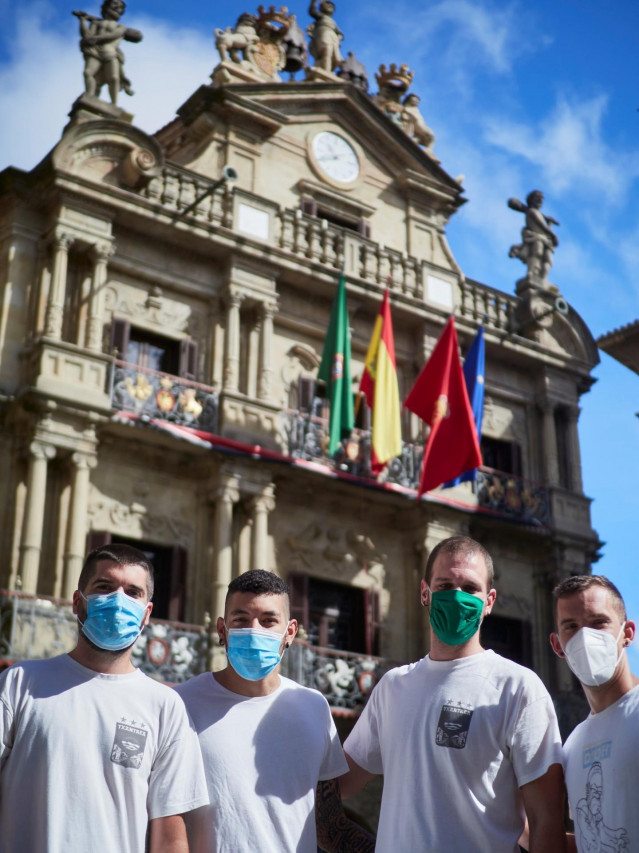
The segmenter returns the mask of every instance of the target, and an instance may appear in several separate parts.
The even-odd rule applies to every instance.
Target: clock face
[[[322,172],[334,181],[346,184],[356,180],[359,174],[359,163],[357,155],[353,147],[344,138],[333,132],[324,131],[317,134],[312,141],[312,148],[315,159]]]

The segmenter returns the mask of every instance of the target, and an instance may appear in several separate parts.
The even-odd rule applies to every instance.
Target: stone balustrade
[[[280,209],[273,218],[272,245],[285,254],[323,265],[336,274],[344,269],[347,275],[382,287],[389,286],[392,291],[420,300],[426,299],[428,277],[433,271],[429,265],[417,258],[387,247],[363,236],[352,230],[334,225],[324,219],[303,214],[300,209]],[[514,297],[474,281],[459,277],[460,296],[459,315],[477,323],[483,322],[486,327],[507,331],[512,327],[512,316],[518,300]],[[153,179],[140,191],[142,195],[176,217],[213,185],[195,173],[174,165],[167,165],[161,175]],[[185,221],[234,229],[233,189],[225,182],[208,195],[185,217]],[[267,207],[273,204],[265,201]]]

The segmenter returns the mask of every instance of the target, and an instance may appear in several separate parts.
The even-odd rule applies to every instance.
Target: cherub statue
[[[222,62],[226,62],[229,58],[236,63],[250,59],[252,51],[259,38],[256,28],[256,16],[249,13],[242,13],[238,19],[234,30],[229,27],[224,30],[215,28],[215,43]]]
[[[419,144],[429,149],[433,146],[435,137],[433,132],[427,125],[419,109],[419,105],[420,99],[418,95],[411,93],[406,96],[402,102],[401,122],[404,130],[411,137]]]
[[[107,84],[112,104],[117,106],[117,99],[120,88],[129,95],[133,95],[130,82],[123,73],[124,56],[119,47],[122,40],[137,42],[142,41],[142,34],[139,30],[130,29],[118,23],[127,6],[123,0],[104,0],[101,9],[102,18],[98,18],[80,10],[71,13],[79,18],[81,39],[80,45],[85,61],[84,74],[85,94],[98,97],[103,84]]]
[[[525,213],[525,224],[522,230],[522,244],[510,246],[509,257],[517,257],[528,266],[528,276],[545,282],[552,265],[552,257],[555,249],[559,243],[557,235],[553,232],[551,226],[560,224],[554,218],[546,216],[540,212],[544,199],[543,192],[534,189],[526,198],[526,204],[515,198],[508,199],[508,205],[511,209]]]
[[[310,40],[309,51],[315,59],[315,66],[327,72],[333,72],[343,61],[340,52],[340,44],[344,36],[334,20],[335,4],[329,0],[322,0],[319,5],[319,12],[317,8],[317,0],[311,0],[309,14],[315,19],[315,23],[309,25],[306,30]]]

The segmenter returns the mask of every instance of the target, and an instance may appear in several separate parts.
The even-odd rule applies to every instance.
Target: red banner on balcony
[[[426,492],[459,475],[482,464],[482,460],[473,413],[469,399],[459,357],[457,337],[453,317],[451,316],[438,342],[404,402],[405,406],[431,427],[425,448],[418,497]]]

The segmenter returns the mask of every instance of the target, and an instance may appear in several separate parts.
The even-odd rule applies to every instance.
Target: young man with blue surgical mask
[[[561,582],[553,592],[557,631],[550,638],[553,651],[564,659],[582,686],[592,713],[575,728],[564,745],[564,765],[568,797],[575,830],[574,842],[578,851],[633,851],[639,849],[639,814],[635,799],[639,776],[639,679],[631,672],[626,650],[635,637],[635,623],[627,619],[625,606],[618,588],[604,576],[572,576]]]
[[[325,851],[371,851],[375,846],[372,838],[343,815],[336,778],[348,769],[326,698],[317,692],[279,675],[281,658],[296,637],[297,621],[291,618],[287,584],[274,573],[255,569],[238,576],[228,587],[224,616],[219,617],[216,625],[220,644],[226,648],[227,666],[219,672],[202,674],[175,688],[184,700],[199,735],[212,805],[188,819],[192,850],[219,853],[316,853],[318,843]]]
[[[131,664],[132,645],[148,622],[152,608],[153,568],[142,552],[127,545],[115,544],[96,549],[87,556],[72,603],[79,627],[77,646],[69,653],[51,659],[18,663],[0,675],[0,853],[90,851],[144,852],[148,832],[149,853],[188,853],[184,813],[209,803],[198,741],[182,702],[171,689],[145,676]]]
[[[423,660],[392,670],[381,679],[344,746],[350,770],[340,781],[343,797],[352,796],[377,774],[385,775],[376,849],[398,853],[441,853],[445,851],[474,851],[478,853],[515,853],[527,818],[530,829],[530,851],[541,853],[564,851],[563,810],[564,797],[559,733],[552,701],[540,679],[531,671],[481,647],[480,622],[491,613],[496,597],[491,556],[479,543],[463,535],[441,541],[429,555],[419,596],[430,617],[430,652]]]

